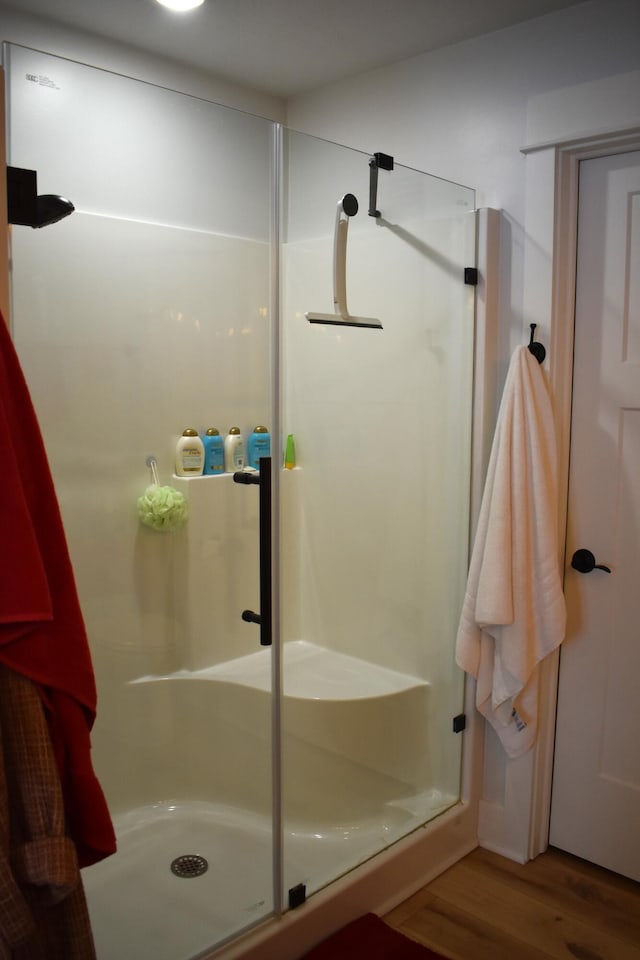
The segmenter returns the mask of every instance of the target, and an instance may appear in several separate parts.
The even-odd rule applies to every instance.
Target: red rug
[[[310,950],[299,960],[378,960],[448,960],[443,956],[412,940],[389,926],[372,912],[353,921]]]

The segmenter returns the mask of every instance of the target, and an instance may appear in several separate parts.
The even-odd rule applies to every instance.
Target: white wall
[[[103,40],[85,32],[57,24],[52,20],[46,20],[23,14],[14,8],[0,4],[0,41],[25,45],[41,51],[64,57],[196,96],[277,121],[283,120],[285,103],[277,98],[178,63],[156,57],[134,48]]]
[[[567,88],[565,115],[568,124],[580,124],[584,114],[575,115],[576,100],[570,96],[572,87],[591,82],[596,95],[604,82],[640,69],[640,6],[636,0],[588,0],[578,6],[343,81],[289,101],[285,116],[290,127],[367,151],[381,150],[395,155],[399,162],[474,187],[478,206],[502,210],[499,359],[500,373],[504,375],[511,349],[524,338],[528,318],[523,317],[525,190],[525,163],[520,149],[532,141],[556,136],[559,125],[557,110],[551,118],[545,106],[549,99],[556,104],[559,92]],[[219,102],[275,120],[284,120],[285,109],[282,101],[195,70],[40,19],[27,16],[0,3],[0,40],[20,43]],[[618,97],[612,96],[602,104],[613,122]]]
[[[520,148],[542,135],[544,125],[536,122],[529,131],[527,122],[529,102],[535,97],[536,117],[541,117],[541,103],[560,89],[636,70],[640,67],[640,6],[636,0],[589,0],[585,3],[495,33],[383,68],[294,99],[288,103],[287,125],[370,152],[381,151],[394,155],[398,161],[475,188],[478,206],[502,210],[501,259],[500,369],[504,375],[511,350],[524,337],[523,302],[525,195],[525,162]],[[567,103],[566,120],[571,125],[574,103]],[[550,139],[558,129],[555,119]]]

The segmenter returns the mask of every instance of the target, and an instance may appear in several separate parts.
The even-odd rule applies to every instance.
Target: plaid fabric
[[[43,708],[36,686],[28,679],[0,665],[0,960],[95,960],[95,951],[75,846],[66,834],[62,792]]]

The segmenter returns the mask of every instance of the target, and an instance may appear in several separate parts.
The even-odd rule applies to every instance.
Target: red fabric
[[[359,958],[370,960],[447,960],[443,956],[412,940],[400,932],[390,927],[373,913],[368,913],[353,921],[306,953],[301,960],[353,960]]]
[[[91,764],[90,731],[96,716],[96,690],[92,663],[57,499],[40,431],[24,376],[4,319],[0,316],[0,529],[2,565],[0,579],[0,662],[38,684],[46,710],[64,796],[70,836],[76,844],[81,867],[97,861],[115,851],[115,837],[107,805]]]

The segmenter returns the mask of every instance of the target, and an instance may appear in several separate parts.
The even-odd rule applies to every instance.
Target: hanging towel
[[[557,457],[552,408],[542,368],[525,345],[516,349],[509,366],[492,447],[456,643],[456,661],[461,668],[476,678],[476,707],[496,731],[508,755],[515,758],[527,752],[536,740],[538,704],[538,664],[562,642],[565,633],[566,611],[558,559],[557,512]]]
[[[0,316],[0,448],[3,452],[0,473],[0,536],[2,563],[0,582],[0,663],[35,682],[44,704],[63,791],[69,833],[76,846],[81,867],[97,861],[115,851],[115,837],[106,801],[92,767],[90,752],[90,732],[96,714],[96,691],[92,663],[61,517],[41,434],[24,376],[4,319]]]
[[[33,682],[0,664],[0,960],[95,960],[95,951],[76,850],[65,829],[65,813],[61,788],[41,699]]]

